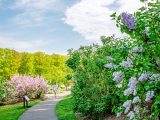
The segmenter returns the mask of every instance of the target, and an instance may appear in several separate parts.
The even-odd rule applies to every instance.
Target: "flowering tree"
[[[26,76],[14,75],[16,76],[12,77],[10,81],[8,81],[5,87],[6,91],[8,96],[6,97],[10,97],[10,96],[19,98],[24,96],[26,95],[32,98],[40,97],[43,94],[47,92],[48,86],[46,81],[41,77],[36,77]]]

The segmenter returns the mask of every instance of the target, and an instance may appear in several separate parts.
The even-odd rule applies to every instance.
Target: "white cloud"
[[[120,35],[120,33],[118,29],[115,25],[115,21],[112,21],[110,17],[110,15],[115,11],[106,6],[111,6],[115,4],[115,3],[119,5],[120,6],[116,8],[116,12],[119,13],[124,12],[124,11],[132,13],[143,5],[138,1],[140,0],[81,0],[81,1],[72,6],[73,7],[68,8],[65,14],[66,14],[65,23],[69,24],[69,25],[73,26],[73,30],[80,33],[85,39],[93,41],[99,42],[100,38],[100,36],[104,35],[109,36],[107,35],[118,34],[119,37]]]
[[[12,21],[18,25],[22,25],[24,27],[39,25],[42,23],[45,17],[45,14],[48,12],[52,12],[52,11],[57,9],[56,5],[60,4],[58,0],[16,0],[14,4],[11,7],[11,9],[16,10],[14,9],[19,10],[23,11],[21,12],[20,13],[16,15],[17,16],[13,18]]]

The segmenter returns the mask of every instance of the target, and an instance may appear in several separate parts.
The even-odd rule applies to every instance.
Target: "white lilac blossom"
[[[113,75],[114,76],[113,81],[118,81],[122,80],[123,76],[123,74],[120,70],[119,72],[114,72]]]
[[[117,117],[120,117],[122,114],[122,112],[118,112],[120,113],[117,113]]]
[[[113,62],[114,60],[115,59],[110,56],[107,56],[107,58],[109,62]]]
[[[126,107],[124,113],[127,114],[129,112],[130,108],[131,107],[127,107],[127,109]]]
[[[133,93],[133,90],[131,88],[127,88],[124,92],[124,96],[128,96]]]
[[[139,97],[137,95],[135,98],[134,96],[132,103],[137,103],[141,101]]]
[[[132,101],[130,100],[126,100],[128,101],[124,102],[123,107],[125,107],[125,111],[124,112],[125,114],[129,112],[131,105]]]
[[[139,109],[137,105],[133,107],[133,111],[136,113],[140,112],[139,111]]]
[[[119,64],[123,67],[128,68],[132,68],[133,67],[133,63],[131,59],[129,58],[127,58],[127,61],[123,61]]]
[[[136,28],[135,23],[135,17],[131,14],[124,12],[121,14],[121,21],[127,28],[131,30]]]
[[[112,69],[116,69],[118,67],[112,63],[108,63],[110,64],[105,64],[104,67]]]
[[[139,76],[138,81],[142,81],[147,79],[150,78],[151,74],[152,73],[148,72],[146,73],[142,73],[140,77]]]
[[[128,106],[130,108],[132,101],[131,100],[127,100],[127,101],[123,103],[123,107],[127,108]]]
[[[129,89],[130,87],[133,91],[136,87],[137,82],[138,83],[137,79],[135,77],[131,77],[129,80],[129,85],[128,83]]]
[[[135,51],[135,53],[140,52],[144,52],[144,50],[142,46],[141,47],[135,46],[135,48],[134,46],[130,52],[134,53]]]
[[[127,118],[128,116],[130,120],[134,118],[135,117],[135,113],[132,111],[131,111],[127,114]]]
[[[146,102],[150,100],[154,97],[154,91],[148,91],[146,95],[146,99],[145,100]]]
[[[129,79],[128,87],[129,86],[129,88],[128,88],[124,91],[124,95],[127,96],[128,96],[133,93],[135,96],[136,92],[135,94],[136,89],[136,85],[138,82],[136,78],[132,77]]]

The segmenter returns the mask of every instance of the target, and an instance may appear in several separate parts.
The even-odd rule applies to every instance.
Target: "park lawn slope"
[[[16,104],[10,105],[0,106],[0,120],[18,120],[18,119],[22,114],[22,113],[26,111],[28,109],[24,109],[23,107],[23,103],[18,103]],[[31,100],[29,103],[29,105],[30,107],[36,104],[42,100],[36,99],[38,100]]]
[[[72,98],[73,97],[69,96],[67,97],[66,97],[62,100],[56,105],[56,112],[58,119],[59,120],[77,120],[72,108],[73,102],[72,103]]]

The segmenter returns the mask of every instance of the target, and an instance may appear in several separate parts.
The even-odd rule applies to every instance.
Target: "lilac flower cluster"
[[[127,114],[127,118],[128,116],[130,120],[131,120],[135,117],[135,113],[132,111],[131,111]]]
[[[137,113],[139,112],[139,107],[137,105],[133,107],[133,111]]]
[[[132,101],[130,100],[126,100],[128,101],[124,102],[123,106],[125,109],[125,113],[124,111],[125,114],[128,113],[131,107],[131,105]]]
[[[119,71],[120,72],[114,72],[113,75],[114,76],[113,81],[116,81],[117,82],[123,79],[123,72]]]
[[[142,81],[150,78],[152,74],[149,72],[145,73],[142,73],[140,77],[139,76],[138,81]]]
[[[107,56],[107,58],[109,62],[113,62],[114,60],[115,59],[111,56]]]
[[[153,98],[154,96],[154,91],[149,91],[146,93],[146,97],[145,101],[147,102]]]
[[[110,64],[105,64],[104,67],[112,69],[116,69],[118,67],[112,63],[108,63]]]
[[[134,53],[143,52],[144,52],[144,50],[142,46],[141,47],[135,46],[135,48],[134,46],[130,52],[132,53],[136,52]]]
[[[134,96],[132,103],[137,103],[141,101],[139,97],[140,96],[136,96],[135,98]]]
[[[120,63],[121,66],[127,68],[132,68],[133,67],[133,63],[131,59],[129,58],[127,58],[127,61],[122,61],[122,63]]]
[[[131,30],[136,28],[135,23],[135,17],[131,14],[124,12],[121,14],[121,22],[126,25],[127,28]]]
[[[129,88],[128,88],[124,91],[124,95],[127,96],[133,93],[135,95],[136,95],[135,91],[136,93],[136,85],[138,82],[136,78],[132,77],[129,79],[128,87],[129,86]]]

